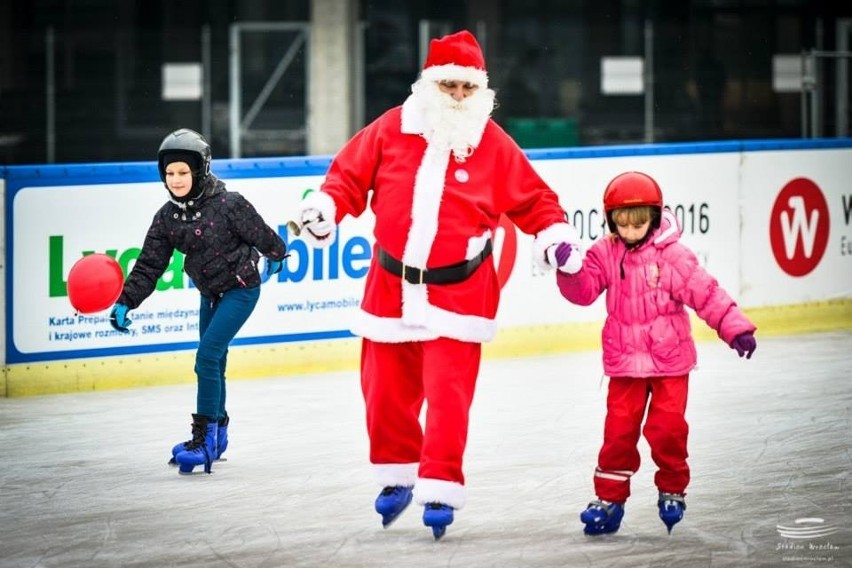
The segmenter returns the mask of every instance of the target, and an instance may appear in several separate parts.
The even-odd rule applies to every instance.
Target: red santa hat
[[[424,79],[438,81],[461,81],[468,82],[483,88],[487,88],[488,80],[483,53],[476,39],[469,31],[464,30],[431,41],[428,55],[421,74]]]

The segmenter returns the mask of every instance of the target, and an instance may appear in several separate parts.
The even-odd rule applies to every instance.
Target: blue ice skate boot
[[[587,509],[580,514],[580,520],[585,524],[584,533],[590,535],[597,535],[616,532],[620,527],[621,522],[624,515],[624,508],[623,504],[609,502],[602,500],[597,500],[588,504]]]
[[[423,521],[425,525],[432,528],[434,538],[438,541],[445,533],[446,527],[452,523],[454,519],[454,509],[448,505],[436,502],[425,504],[423,517]]]
[[[229,417],[227,414],[222,418],[218,420],[217,427],[217,442],[215,460],[223,460],[222,455],[226,450],[228,446],[228,437]]]
[[[178,453],[174,458],[178,465],[180,474],[191,474],[196,466],[203,465],[205,473],[211,473],[212,463],[215,457],[218,423],[200,415],[193,414],[192,434],[193,438],[189,442],[184,450]]]
[[[391,523],[395,521],[411,502],[413,495],[413,487],[409,486],[385,486],[376,499],[375,504],[375,510],[382,515],[382,523],[384,528],[387,528]]]
[[[217,436],[217,446],[214,460],[219,460],[226,461],[221,457],[228,446],[228,435],[229,417],[226,413],[226,416],[218,421]],[[187,449],[193,440],[177,443],[172,449],[172,457],[167,464],[177,466],[176,456]]]
[[[673,526],[682,520],[686,506],[683,494],[660,492],[658,502],[659,512],[659,516],[666,526],[670,535]]]

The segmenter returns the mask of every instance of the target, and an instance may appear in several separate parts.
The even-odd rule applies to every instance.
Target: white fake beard
[[[442,92],[435,81],[420,79],[412,85],[412,93],[424,112],[427,125],[427,129],[423,134],[428,143],[437,147],[451,149],[457,162],[463,162],[471,155],[479,143],[486,124],[494,107],[495,92],[490,89],[478,89],[471,95],[461,101],[457,101],[447,93]]]

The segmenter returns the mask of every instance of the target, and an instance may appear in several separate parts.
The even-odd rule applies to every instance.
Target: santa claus
[[[299,211],[305,240],[317,247],[328,247],[336,236],[336,226],[347,214],[357,218],[369,206],[375,215],[375,243],[359,317],[352,331],[362,337],[361,375],[371,459],[379,486],[383,487],[374,505],[388,527],[413,499],[424,508],[423,521],[439,539],[467,499],[462,464],[467,437],[469,413],[481,359],[481,344],[494,338],[500,290],[492,255],[492,239],[502,213],[525,233],[534,235],[534,255],[542,269],[557,268],[570,273],[578,270],[582,261],[577,233],[567,222],[556,195],[538,175],[521,149],[490,117],[496,96],[489,86],[482,50],[471,32],[463,31],[432,40],[427,60],[405,103],[385,113],[350,139],[332,161],[320,191],[307,194]],[[562,247],[558,260],[554,249],[562,242],[573,248]],[[424,401],[426,405],[424,426],[419,420]]]

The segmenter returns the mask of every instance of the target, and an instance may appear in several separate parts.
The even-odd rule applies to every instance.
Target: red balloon
[[[112,306],[121,294],[124,279],[122,269],[115,259],[105,254],[99,253],[94,253],[83,257],[74,264],[69,272],[67,284],[68,296],[71,304],[79,313],[88,314],[102,311]]]

